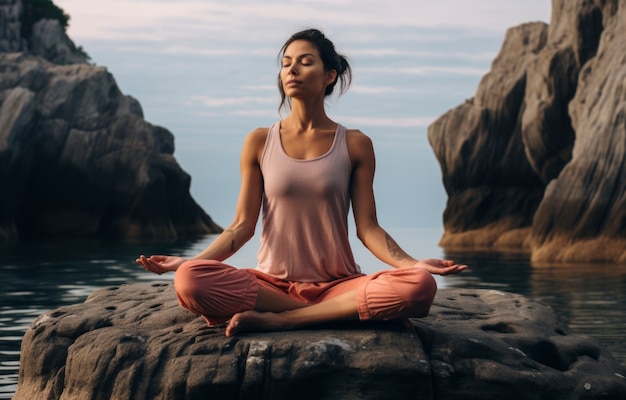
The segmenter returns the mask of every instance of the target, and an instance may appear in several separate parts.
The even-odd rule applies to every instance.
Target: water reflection
[[[19,364],[19,349],[23,334],[35,318],[45,311],[63,306],[82,302],[94,289],[128,283],[151,281],[171,281],[173,274],[158,276],[144,271],[133,262],[138,254],[176,254],[188,257],[197,254],[214,240],[212,235],[180,243],[105,243],[97,241],[49,242],[34,242],[0,246],[0,282],[4,283],[0,296],[0,399],[10,399],[16,389]],[[619,361],[626,365],[626,266],[588,264],[584,265],[551,265],[531,266],[525,257],[513,255],[474,253],[449,253],[445,256],[469,264],[472,270],[438,280],[439,286],[494,289],[513,292],[536,298],[551,306],[563,317],[574,332],[591,335],[607,347]],[[398,232],[397,237],[411,254],[427,254],[437,257],[436,236],[430,231],[417,229]],[[254,264],[257,239],[253,240],[228,261],[234,265],[248,267]],[[365,272],[371,273],[381,266],[370,260],[360,244],[355,245],[357,259],[363,262]]]
[[[144,271],[134,263],[139,248],[148,254],[157,253],[187,254],[196,243],[208,240],[206,237],[197,240],[183,243],[166,244],[160,243],[132,244],[106,243],[93,240],[75,241],[32,242],[0,246],[0,282],[4,283],[0,296],[0,399],[10,399],[16,390],[19,366],[19,350],[23,334],[37,316],[48,310],[71,304],[83,302],[88,295],[97,288],[150,280],[164,280],[168,279]]]
[[[449,287],[482,288],[495,289],[517,293],[536,299],[552,307],[563,319],[574,333],[589,335],[593,337],[610,350],[614,357],[622,363],[626,365],[626,265],[604,264],[530,264],[526,257],[519,255],[492,253],[477,253],[447,252],[446,257],[461,260],[471,265],[470,273],[449,277],[447,283]]]

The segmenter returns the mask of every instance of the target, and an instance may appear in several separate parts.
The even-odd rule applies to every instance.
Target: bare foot
[[[239,333],[244,332],[275,331],[285,330],[289,329],[286,323],[280,317],[280,313],[264,312],[259,312],[252,310],[250,310],[235,314],[230,320],[225,332],[227,337],[231,337]]]

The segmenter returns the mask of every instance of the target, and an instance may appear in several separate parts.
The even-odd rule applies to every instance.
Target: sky
[[[305,27],[320,28],[340,46],[343,42],[348,48],[350,56],[375,56],[382,57],[410,53],[420,57],[455,56],[459,58],[492,59],[496,49],[477,51],[471,48],[450,48],[449,43],[439,48],[414,48],[415,43],[443,43],[452,35],[468,37],[475,35],[482,37],[491,35],[501,41],[506,29],[524,22],[549,20],[551,1],[547,0],[504,1],[498,0],[385,0],[270,0],[260,1],[250,0],[228,1],[199,0],[55,0],[56,4],[63,8],[71,17],[68,33],[76,43],[85,47],[88,53],[97,52],[97,48],[85,44],[108,44],[115,47],[118,52],[149,51],[168,55],[172,58],[183,57],[221,57],[223,64],[240,55],[261,55],[272,61],[279,47],[290,34]],[[470,75],[482,75],[486,70],[469,66],[447,67],[452,72],[459,72]],[[241,104],[228,97],[203,99],[207,105]],[[404,70],[416,74],[425,74],[429,72],[428,66],[413,66]],[[394,91],[402,88],[388,86],[381,89]],[[446,72],[446,67],[435,65],[437,71]],[[371,91],[372,87],[361,87],[355,90]],[[96,63],[102,64],[105,60],[94,56]]]
[[[56,4],[72,16],[70,31],[72,37],[81,40],[89,38],[123,41],[145,38],[152,40],[163,40],[188,37],[209,33],[225,36],[240,36],[247,39],[266,40],[278,32],[283,35],[299,25],[316,24],[332,27],[341,25],[356,26],[368,26],[374,29],[391,25],[401,25],[417,27],[437,27],[483,29],[501,32],[520,23],[539,20],[549,21],[551,0],[504,1],[500,0],[386,0],[292,0],[256,1],[252,0],[234,1],[188,0],[177,1],[165,0],[55,0]]]
[[[90,55],[94,64],[104,66],[112,73],[122,92],[138,99],[148,122],[168,128],[175,136],[177,162],[192,176],[191,193],[201,206],[221,225],[230,224],[233,215],[239,184],[238,159],[241,143],[246,134],[258,126],[268,126],[282,116],[277,110],[279,99],[276,88],[277,54],[284,41],[294,32],[309,27],[322,29],[341,52],[348,56],[354,71],[353,84],[345,95],[327,101],[327,110],[332,118],[351,128],[359,128],[374,139],[377,161],[375,187],[379,218],[385,227],[442,228],[442,215],[447,197],[443,186],[439,166],[427,141],[427,128],[435,119],[473,95],[482,76],[487,73],[502,43],[506,30],[521,23],[550,20],[551,0],[504,1],[500,0],[386,0],[276,0],[272,1],[156,0],[54,0],[70,16],[69,37]]]
[[[169,70],[168,82],[183,75],[207,82],[240,82],[239,89],[246,89],[246,94],[234,96],[232,87],[188,94],[182,102],[184,106],[198,108],[198,114],[218,116],[223,115],[221,107],[232,106],[239,107],[234,116],[259,116],[274,108],[277,98],[273,78],[256,81],[249,79],[250,69],[273,71],[276,51],[290,34],[304,27],[319,27],[339,45],[343,43],[350,56],[356,58],[359,73],[400,74],[423,77],[433,73],[469,76],[478,80],[494,56],[507,28],[525,22],[550,19],[550,0],[534,0],[511,2],[496,0],[435,0],[276,0],[272,1],[154,0],[55,0],[71,17],[68,32],[71,38],[88,52],[96,64],[107,66],[115,76],[134,73],[134,81],[149,79],[150,72],[145,68]],[[346,114],[343,120],[346,124],[409,127],[425,127],[442,112],[438,110],[429,115],[387,115],[382,113],[362,115]],[[370,95],[384,94],[399,97],[408,91],[404,84],[358,81],[358,73],[351,93]],[[467,62],[427,65],[405,64],[401,66],[393,65],[394,58],[411,56],[417,59],[451,58]],[[216,63],[231,67],[231,74],[212,79],[200,68],[215,68]],[[461,39],[471,41],[474,35],[478,43],[492,37],[495,45],[480,47],[470,44],[465,46]],[[135,96],[142,92],[132,84],[121,87],[123,91]],[[146,98],[138,98],[148,115],[154,110]],[[371,63],[372,58],[387,59],[387,63]],[[459,93],[457,98],[470,97],[472,92]],[[162,92],[170,89],[165,81]],[[430,95],[429,91],[421,91],[420,95]],[[471,61],[482,61],[479,66]],[[260,65],[260,56],[266,64]],[[147,92],[150,96],[159,94]]]

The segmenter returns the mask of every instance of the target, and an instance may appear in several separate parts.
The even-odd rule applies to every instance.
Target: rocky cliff
[[[47,19],[29,20],[30,30],[24,30],[27,0],[0,0],[0,146],[0,241],[9,241],[24,237],[94,237],[174,239],[180,237],[216,232],[220,229],[192,198],[189,191],[191,177],[182,170],[174,157],[174,137],[167,129],[152,125],[143,119],[141,106],[135,99],[122,93],[111,74],[103,67],[91,65],[68,37],[59,21]]]
[[[405,322],[355,323],[289,332],[247,334],[227,339],[224,334],[225,326],[207,327],[204,319],[179,307],[171,283],[143,283],[99,289],[83,303],[47,312],[35,320],[24,336],[21,351],[19,379],[15,400],[48,399],[85,400],[136,399],[296,399],[516,399],[626,399],[626,369],[592,338],[571,333],[548,306],[525,297],[491,290],[439,289],[429,316]]]
[[[474,97],[440,117],[428,129],[429,140],[440,163],[448,199],[444,217],[445,232],[440,245],[449,250],[464,249],[521,250],[531,253],[532,261],[597,261],[626,262],[626,68],[626,0],[553,0],[551,24],[530,23],[509,29],[499,54],[493,62],[491,70],[481,81]]]

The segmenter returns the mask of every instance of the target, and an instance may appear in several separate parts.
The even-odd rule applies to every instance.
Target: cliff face
[[[174,137],[167,129],[151,125],[143,119],[141,107],[135,99],[122,94],[113,77],[105,68],[87,64],[84,56],[66,35],[62,26],[56,20],[41,20],[35,23],[28,38],[21,36],[21,15],[24,6],[21,0],[0,0],[0,134],[0,241],[15,240],[24,236],[47,237],[68,236],[72,237],[99,236],[122,238],[154,238],[167,239],[216,232],[220,229],[192,198],[189,193],[190,177],[180,167],[174,157]]]
[[[23,11],[23,5],[22,0],[0,0],[0,52],[12,52],[21,51],[26,48],[26,44],[25,40],[21,35],[21,28],[20,17]]]
[[[445,185],[449,198],[444,216],[445,232],[440,244],[447,249],[474,249],[523,250],[531,253],[533,261],[626,261],[626,85],[626,48],[622,45],[626,32],[626,0],[600,1],[577,1],[554,0],[551,24],[529,23],[510,29],[490,72],[482,79],[473,98],[442,116],[429,127],[428,137],[442,168]]]

